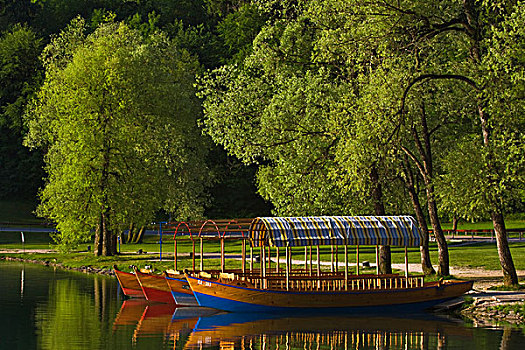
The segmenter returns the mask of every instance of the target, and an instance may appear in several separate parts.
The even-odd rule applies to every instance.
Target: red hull
[[[143,273],[137,270],[134,270],[141,288],[145,296],[148,301],[153,301],[165,303],[176,304],[172,294],[170,289],[168,283],[164,277],[156,275]]]
[[[167,292],[163,291],[153,288],[145,287],[143,285],[142,289],[147,300],[149,301],[153,301],[172,304],[175,304],[175,302],[171,292]]]
[[[114,266],[114,271],[123,292],[126,296],[138,298],[143,298],[145,297],[135,274],[121,271],[117,270]]]
[[[127,296],[134,298],[145,298],[144,294],[141,288],[140,290],[139,290],[127,288],[121,286],[121,288],[124,294]]]

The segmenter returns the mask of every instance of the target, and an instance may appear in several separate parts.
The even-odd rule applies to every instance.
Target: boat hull
[[[145,296],[148,301],[152,301],[173,304],[175,304],[175,300],[173,296],[166,280],[163,276],[158,276],[150,274],[146,274],[141,272],[137,270],[136,275],[142,290]]]
[[[210,307],[222,310],[236,312],[300,312],[305,310],[312,311],[346,311],[368,309],[376,309],[384,311],[388,309],[408,311],[420,311],[447,300],[460,296],[471,289],[473,281],[458,281],[439,283],[428,283],[421,287],[401,289],[385,289],[335,292],[293,292],[242,287],[219,282],[214,280],[187,276],[189,283],[200,306]]]
[[[119,282],[121,288],[124,294],[129,297],[140,298],[146,298],[143,292],[135,274],[126,272],[120,271],[114,268],[115,274]]]
[[[170,289],[175,302],[179,306],[198,306],[198,303],[184,275],[178,276],[167,274],[166,276],[166,280]]]

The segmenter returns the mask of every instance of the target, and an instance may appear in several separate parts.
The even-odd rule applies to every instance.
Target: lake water
[[[191,349],[198,348],[268,350],[379,349],[525,349],[525,330],[511,327],[476,328],[454,317],[430,314],[382,316],[378,315],[348,316],[343,315],[331,316],[326,315],[283,317],[248,314],[217,313],[201,308],[176,308],[161,304],[150,304],[144,301],[125,299],[121,293],[115,278],[71,272],[30,264],[0,262],[0,273],[2,288],[0,295],[0,349],[51,349],[55,350],[94,349]]]

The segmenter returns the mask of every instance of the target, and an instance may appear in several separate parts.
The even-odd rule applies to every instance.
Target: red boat
[[[173,304],[175,304],[175,299],[174,299],[170,288],[167,281],[164,276],[157,275],[149,273],[144,273],[140,271],[135,267],[134,268],[135,274],[142,290],[145,296],[148,301],[152,301]]]
[[[121,271],[117,269],[116,264],[113,268],[122,290],[125,295],[131,297],[141,298],[145,298],[145,296],[135,274]]]

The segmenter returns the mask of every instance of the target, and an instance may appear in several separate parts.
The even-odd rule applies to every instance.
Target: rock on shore
[[[523,312],[525,303],[525,292],[521,291],[473,291],[468,296],[472,298],[472,303],[467,296],[467,303],[465,307],[459,311],[461,315],[473,321],[475,326],[487,326],[495,323],[504,322],[512,324],[521,325],[525,325],[525,313]]]

